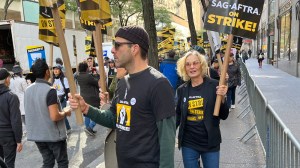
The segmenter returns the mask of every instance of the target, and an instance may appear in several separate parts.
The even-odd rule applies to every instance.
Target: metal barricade
[[[299,168],[300,166],[300,145],[296,138],[293,135],[274,110],[269,104],[267,107],[266,115],[267,113],[267,143],[268,141],[267,148],[267,168]]]
[[[253,112],[255,120],[255,124],[242,136],[241,140],[247,136],[251,131],[255,129],[257,133],[252,134],[246,141],[246,142],[250,139],[255,135],[258,135],[264,151],[266,158],[266,168],[300,168],[300,144],[287,127],[282,121],[279,117],[274,109],[269,105],[267,100],[262,93],[259,87],[255,84],[254,80],[250,76],[245,64],[241,63],[241,68],[244,81],[247,89],[246,93],[249,101],[249,105]],[[248,111],[243,117],[249,113]],[[240,115],[246,111],[244,110]]]

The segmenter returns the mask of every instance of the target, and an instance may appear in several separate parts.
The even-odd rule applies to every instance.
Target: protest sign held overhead
[[[36,60],[37,59],[45,59],[46,61],[46,58],[44,46],[28,46],[26,47],[28,58],[29,68],[31,68],[31,67]]]
[[[233,39],[233,43],[231,48],[236,48],[234,49],[240,50],[243,42],[243,38],[242,37],[234,36]],[[223,39],[221,43],[222,44],[221,49],[221,50],[225,50],[226,48],[227,43],[227,39]]]
[[[82,20],[93,21],[100,21],[104,24],[112,21],[111,19],[111,15],[109,1],[107,0],[79,0],[80,4],[81,18]]]
[[[210,3],[205,17],[204,26],[205,29],[229,34],[233,34],[238,36],[250,38],[254,39],[258,30],[258,26],[260,21],[264,1],[258,0],[251,0],[253,1],[245,0],[212,0]]]
[[[175,28],[169,28],[167,27],[162,30],[157,32],[157,36],[158,50],[159,55],[161,55],[165,53],[174,48],[174,40],[175,32],[176,32]]]
[[[96,57],[96,54],[94,41],[92,36],[89,35],[85,37],[85,51],[86,55],[93,57]]]
[[[203,48],[210,48],[211,47],[209,41],[208,37],[207,32],[203,32]]]
[[[95,21],[91,20],[85,20],[81,17],[81,13],[80,4],[79,0],[76,0],[77,4],[79,8],[78,7],[79,16],[79,20],[82,28],[90,31],[95,31],[95,27],[96,25]],[[103,34],[107,34],[107,28],[108,26],[112,26],[112,22],[111,18],[107,20],[106,19],[105,24],[102,25],[101,32]]]
[[[51,7],[54,5],[51,3],[55,3],[57,2],[58,9],[59,11],[59,15],[61,19],[62,27],[65,28],[65,5],[63,0],[53,1],[54,2],[47,0],[40,0],[39,3],[39,39],[48,43],[58,46],[58,39],[56,33],[53,16],[52,14]]]

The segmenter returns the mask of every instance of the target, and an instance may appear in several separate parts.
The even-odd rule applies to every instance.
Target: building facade
[[[300,12],[300,0],[266,0],[261,20],[259,31],[257,35],[257,38],[254,42],[254,49],[257,53],[261,48],[267,55],[267,62],[280,69],[296,77],[300,77],[300,35],[299,30],[300,24],[300,20],[299,16]]]

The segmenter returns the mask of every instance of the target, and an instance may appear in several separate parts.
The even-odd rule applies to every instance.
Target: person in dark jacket
[[[235,95],[236,87],[241,85],[241,74],[240,67],[239,63],[234,60],[234,55],[231,53],[230,55],[228,68],[227,70],[228,76],[229,74],[228,84],[227,101],[227,106],[230,108],[234,109],[235,107]]]
[[[100,80],[88,72],[89,71],[87,62],[83,62],[79,64],[79,69],[78,67],[79,73],[77,77],[77,80],[80,87],[80,94],[86,101],[88,103],[97,108],[99,108],[100,104],[99,92]],[[92,129],[95,127],[96,123],[89,118],[85,116],[85,132],[89,135],[94,136],[96,132]]]
[[[207,63],[204,56],[195,51],[189,51],[185,56],[178,60],[177,69],[179,76],[186,82],[177,89],[178,102],[176,108],[176,127],[179,127],[178,142],[178,147],[182,150],[182,154],[184,165],[184,167],[193,168],[198,168],[198,161],[201,155],[201,157],[204,167],[219,167],[219,166],[221,135],[219,125],[221,119],[225,120],[228,116],[229,112],[225,98],[223,97],[219,112],[219,116],[214,116],[213,113],[217,95],[225,96],[227,91],[227,86],[225,85],[218,86],[218,81],[210,78],[206,76]]]
[[[258,60],[259,68],[262,68],[262,62],[264,59],[264,54],[262,50],[260,50],[257,57]]]
[[[176,64],[177,60],[174,59],[175,55],[175,51],[174,50],[170,50],[168,53],[168,58],[163,60],[160,64],[160,72],[168,79],[172,86],[175,92],[176,88],[177,90],[177,85],[178,77],[176,69]]]
[[[19,107],[19,101],[18,97],[9,90],[10,80],[10,73],[4,68],[0,68],[0,106],[1,104],[0,111],[0,149],[2,146],[3,153],[3,157],[5,162],[9,168],[14,168],[15,166],[16,151],[20,152],[22,149],[22,142],[21,144],[22,136],[22,128],[21,113]]]

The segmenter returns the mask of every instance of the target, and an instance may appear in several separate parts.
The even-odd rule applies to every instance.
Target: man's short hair
[[[44,78],[46,73],[46,72],[49,68],[45,60],[46,59],[39,59],[41,58],[37,59],[34,63],[31,68],[31,70],[37,79],[38,78]]]
[[[81,72],[87,72],[88,66],[86,61],[79,63],[78,67],[78,71]]]
[[[63,62],[61,58],[56,58],[55,63],[56,61],[56,65],[57,64],[63,65]]]
[[[174,50],[170,50],[168,53],[168,57],[173,58],[174,58],[176,53],[175,52]]]
[[[10,74],[6,68],[0,68],[0,84],[4,84],[5,83],[5,79],[10,76]]]

